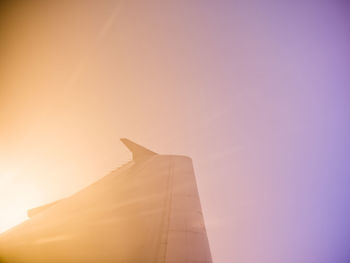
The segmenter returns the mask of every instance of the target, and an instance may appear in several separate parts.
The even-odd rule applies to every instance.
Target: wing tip
[[[150,157],[158,154],[154,152],[132,141],[126,138],[120,138],[121,142],[132,152],[133,156],[133,160],[136,161],[149,157]]]

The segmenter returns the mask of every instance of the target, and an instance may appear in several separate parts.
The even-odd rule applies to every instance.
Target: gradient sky
[[[159,153],[184,154],[193,158],[197,180],[214,262],[265,263],[344,263],[350,261],[350,166],[350,117],[349,8],[345,1],[285,1],[273,4],[269,1],[185,1],[25,1],[5,6],[1,21],[0,68],[0,140],[2,146],[0,150],[0,232],[25,219],[27,209],[67,196],[98,179],[132,157],[119,141],[119,137],[127,137]]]

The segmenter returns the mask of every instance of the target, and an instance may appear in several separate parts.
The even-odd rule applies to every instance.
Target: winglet
[[[149,157],[158,154],[154,152],[149,150],[144,147],[137,144],[125,138],[120,138],[121,142],[132,152],[133,156],[133,160],[136,161]]]

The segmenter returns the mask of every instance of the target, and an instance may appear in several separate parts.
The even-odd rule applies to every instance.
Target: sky
[[[349,61],[349,7],[345,1],[286,1],[275,3],[267,1],[131,1],[25,1],[2,5],[0,24],[0,144],[0,232],[26,219],[25,210],[68,196],[102,177],[132,157],[118,139],[124,136],[159,153],[182,154],[192,157],[211,249],[214,262],[267,263],[349,263],[350,223],[350,170]]]

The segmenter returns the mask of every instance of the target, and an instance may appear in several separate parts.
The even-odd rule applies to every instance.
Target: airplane
[[[210,263],[212,259],[198,192],[191,158],[178,155],[160,155],[127,139],[120,139],[132,153],[132,160],[91,185],[68,197],[28,211],[29,219],[0,235],[0,263],[102,263],[121,262],[125,263],[160,262],[172,263],[193,262]]]

